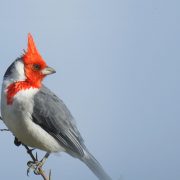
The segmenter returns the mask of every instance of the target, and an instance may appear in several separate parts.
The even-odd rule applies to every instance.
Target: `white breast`
[[[32,116],[34,101],[33,102],[33,97],[38,91],[38,89],[34,88],[32,88],[27,90],[23,90],[17,93],[14,97],[13,104],[9,105],[7,105],[6,100],[6,96],[4,90],[2,90],[1,111],[3,120],[6,125],[9,129],[18,139],[18,140],[27,145],[33,147],[49,152],[52,152],[65,151],[63,147],[61,147],[59,143],[48,133],[44,130],[38,125],[32,121]]]

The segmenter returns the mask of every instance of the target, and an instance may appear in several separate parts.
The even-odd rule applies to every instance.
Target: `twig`
[[[9,129],[0,129],[0,131],[9,131]]]
[[[44,169],[43,171],[42,167],[38,167],[38,174],[34,173],[37,175],[41,175],[44,180],[51,180],[51,171],[49,172],[49,176],[46,175]],[[29,147],[23,144],[24,147],[26,148],[27,152],[31,157],[33,161],[33,162],[37,162],[38,161],[37,158],[37,154],[36,152],[36,157],[34,157],[34,156],[31,149],[29,149]]]

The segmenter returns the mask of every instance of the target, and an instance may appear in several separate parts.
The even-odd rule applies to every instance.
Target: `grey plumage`
[[[110,176],[106,173],[100,164],[94,157],[92,154],[90,154],[86,149],[86,153],[85,156],[81,157],[81,159],[91,170],[99,179],[100,180],[111,180]]]
[[[71,114],[65,104],[53,93],[47,88],[43,85],[42,87],[37,93],[34,97],[34,107],[32,117],[33,117],[33,121],[54,137],[58,142],[66,151],[67,152],[74,157],[78,158],[86,164],[94,173],[100,180],[108,180],[112,179],[106,174],[102,167],[96,159],[89,153],[84,144],[83,138],[81,136],[77,128],[74,120]]]
[[[18,61],[18,59],[16,60],[9,66],[4,75],[4,79],[5,78],[12,74],[12,70],[14,69],[14,64],[15,66],[16,61]]]

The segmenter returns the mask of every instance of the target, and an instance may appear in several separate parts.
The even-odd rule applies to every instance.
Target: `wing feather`
[[[76,124],[70,112],[62,100],[61,100],[53,93],[47,88],[43,85],[39,92],[35,95],[34,99],[33,120],[34,122],[40,126],[55,138],[60,144],[62,146],[73,156],[84,156],[84,143],[82,138],[76,126]]]

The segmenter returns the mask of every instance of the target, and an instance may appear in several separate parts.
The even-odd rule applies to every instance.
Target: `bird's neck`
[[[13,99],[15,95],[19,92],[23,90],[34,89],[34,88],[39,89],[41,86],[41,84],[35,84],[28,82],[30,81],[24,80],[26,81],[19,81],[12,83],[9,85],[8,86],[6,89],[6,93],[7,103],[9,105],[13,103]]]

